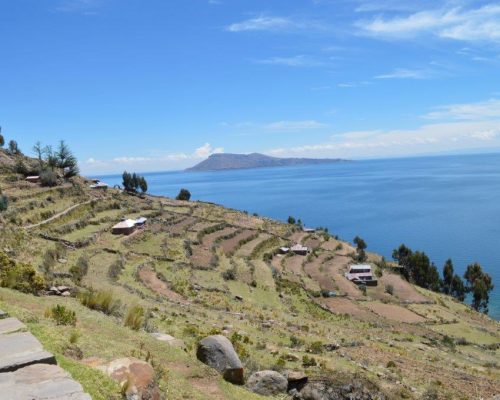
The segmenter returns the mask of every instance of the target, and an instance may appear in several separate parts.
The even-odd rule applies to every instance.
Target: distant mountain
[[[308,165],[332,163],[346,161],[341,159],[325,159],[303,158],[282,158],[267,156],[259,153],[243,154],[238,154],[220,153],[209,156],[209,158],[190,168],[185,170],[190,172],[203,171],[213,171],[237,169],[243,169],[269,167],[275,167],[301,165]]]

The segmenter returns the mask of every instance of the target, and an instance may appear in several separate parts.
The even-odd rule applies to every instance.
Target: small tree
[[[39,162],[40,170],[44,167],[43,166],[44,161],[43,157],[47,148],[43,147],[40,141],[37,141],[33,147],[33,151],[35,154]]]
[[[467,283],[465,287],[465,291],[472,294],[472,306],[476,311],[480,311],[486,314],[488,313],[489,293],[493,290],[494,286],[492,282],[491,276],[483,271],[481,265],[477,263],[475,263],[468,266],[464,276]]]
[[[15,155],[21,154],[21,152],[16,141],[12,140],[11,140],[8,145],[8,150],[10,154]]]
[[[454,276],[454,271],[453,264],[451,259],[448,259],[445,264],[443,268],[443,274],[442,289],[443,293],[448,294],[452,293],[451,292],[452,285]]]
[[[61,169],[63,177],[67,179],[77,175],[79,171],[77,164],[77,160],[75,156],[74,156],[69,148],[63,140],[61,140],[57,151],[55,154],[57,161],[57,166]]]
[[[189,190],[182,188],[176,198],[177,200],[188,201],[189,201],[191,197],[191,192],[190,194]]]
[[[358,236],[356,236],[353,241],[356,246],[356,250],[358,255],[358,261],[362,262],[366,260],[366,255],[365,250],[367,247],[366,243],[363,239]]]
[[[144,177],[140,177],[139,182],[139,186],[142,193],[146,193],[148,189],[148,187],[146,179]]]
[[[2,195],[2,192],[0,188],[0,212],[6,211],[8,207],[8,199],[6,196]]]
[[[287,223],[293,225],[297,224],[296,223],[296,220],[293,216],[289,216],[287,220]]]
[[[1,126],[0,128],[0,148],[4,146],[5,142],[5,140],[2,134],[1,133]]]

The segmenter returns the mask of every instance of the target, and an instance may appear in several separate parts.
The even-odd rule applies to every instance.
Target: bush
[[[124,268],[125,266],[125,262],[123,258],[120,258],[114,262],[109,266],[108,273],[109,278],[115,281],[117,280],[120,274]]]
[[[46,312],[46,315],[51,318],[55,321],[57,325],[67,325],[76,326],[76,316],[75,312],[68,309],[64,306],[59,304],[54,306]]]
[[[394,293],[394,289],[393,285],[389,284],[388,283],[385,287],[385,292],[391,295],[395,294]]]
[[[0,195],[0,212],[6,211],[8,207],[8,198],[6,196]]]
[[[319,354],[323,352],[323,343],[320,341],[316,341],[312,343],[311,343],[308,348],[308,351],[314,354]]]
[[[38,294],[45,286],[44,278],[36,271],[34,267],[29,264],[23,263],[17,263],[9,258],[5,253],[0,252],[0,287],[6,287],[26,293]]]
[[[221,273],[223,279],[227,281],[233,280],[232,281],[236,280],[237,275],[236,271],[237,270],[233,267]]]
[[[394,361],[391,360],[387,362],[386,368],[388,368],[389,369],[397,367],[396,366],[396,365]]]
[[[48,169],[41,172],[40,177],[40,182],[42,186],[51,187],[57,186],[58,182],[57,181],[57,176],[55,172],[50,169]]]
[[[189,190],[182,188],[176,198],[176,200],[189,201],[191,197],[191,192],[190,194]]]
[[[72,276],[72,280],[77,283],[80,283],[83,277],[87,274],[89,266],[88,261],[88,259],[84,256],[80,256],[82,257],[79,257],[75,265],[72,266],[69,271],[70,272]]]
[[[117,312],[120,305],[119,301],[115,300],[111,291],[95,291],[91,289],[81,293],[79,297],[81,304],[91,309],[102,312],[108,315],[113,314]]]
[[[302,364],[304,368],[315,366],[317,365],[317,362],[315,358],[314,357],[310,357],[306,355],[304,355],[302,360]]]
[[[305,342],[304,340],[293,335],[291,335],[290,338],[290,344],[292,348],[294,348],[301,347]]]
[[[135,305],[130,308],[129,309],[126,316],[124,321],[124,325],[134,330],[139,330],[142,326],[144,322],[144,314],[145,314],[144,310],[141,306]]]

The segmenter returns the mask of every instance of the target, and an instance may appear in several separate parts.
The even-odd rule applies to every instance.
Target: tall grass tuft
[[[114,299],[112,291],[95,291],[91,289],[81,293],[79,297],[81,304],[91,309],[95,310],[100,311],[108,315],[115,314],[118,310],[120,306],[120,302]]]
[[[124,321],[124,325],[134,330],[139,330],[142,326],[144,322],[144,316],[145,312],[143,308],[141,306],[135,305],[130,307],[127,313]]]

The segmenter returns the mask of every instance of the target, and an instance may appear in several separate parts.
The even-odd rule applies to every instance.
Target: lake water
[[[350,241],[357,235],[365,239],[369,250],[390,258],[393,249],[403,243],[415,250],[424,250],[440,269],[447,258],[453,258],[456,271],[462,275],[467,265],[477,260],[493,278],[495,288],[490,297],[490,316],[500,320],[500,154],[484,155],[450,156],[362,161],[321,165],[195,173],[173,172],[145,174],[151,194],[174,197],[182,187],[189,189],[193,200],[208,201],[285,221],[289,215],[299,218],[309,227],[325,226],[333,234]],[[121,184],[121,176],[99,177],[110,184]]]

